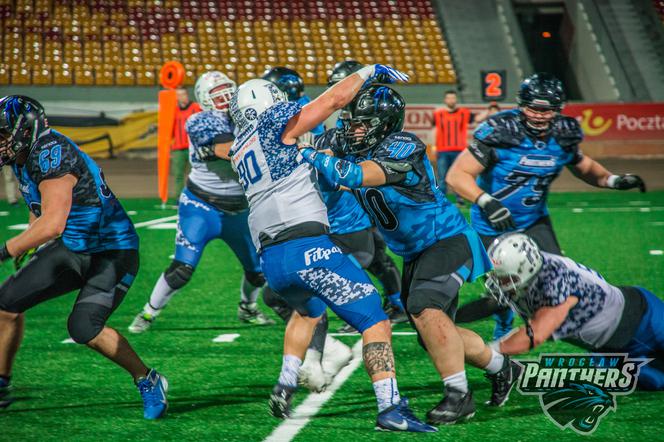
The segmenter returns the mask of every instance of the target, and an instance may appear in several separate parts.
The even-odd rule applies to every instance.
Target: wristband
[[[483,208],[490,202],[495,199],[492,196],[487,193],[483,193],[477,198],[476,202],[480,208]]]
[[[616,181],[621,177],[617,175],[610,175],[607,180],[607,187],[610,188],[615,188],[616,184]]]
[[[0,250],[0,262],[4,262],[4,261],[9,259],[12,258],[12,257],[8,251],[6,243],[4,243],[2,248]]]

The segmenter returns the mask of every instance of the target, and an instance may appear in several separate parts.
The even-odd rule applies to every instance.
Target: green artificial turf
[[[218,241],[209,245],[191,283],[176,296],[148,333],[127,336],[143,359],[167,376],[171,385],[169,417],[157,422],[143,421],[141,399],[127,374],[84,346],[60,343],[67,338],[66,320],[76,295],[69,294],[36,307],[26,314],[26,333],[13,373],[15,404],[0,412],[0,440],[219,440],[258,441],[268,436],[280,422],[267,413],[267,398],[280,368],[284,325],[253,327],[240,324],[236,317],[241,271],[240,265],[226,245]],[[567,255],[599,272],[614,285],[641,285],[664,296],[664,256],[650,254],[649,250],[664,250],[664,191],[645,194],[610,192],[551,194],[550,211],[562,247]],[[508,404],[500,409],[488,409],[482,403],[490,396],[490,385],[479,369],[467,369],[478,408],[476,416],[465,424],[441,428],[438,434],[423,435],[378,433],[373,431],[376,409],[372,388],[362,367],[356,371],[296,437],[297,441],[412,440],[562,441],[581,438],[570,430],[561,431],[544,416],[536,397],[525,397],[514,391]],[[607,414],[590,440],[664,440],[664,396],[660,393],[636,392],[629,396],[617,398],[617,411]],[[146,301],[159,274],[168,266],[173,249],[174,229],[139,228],[141,240],[141,270],[123,304],[111,318],[108,324],[123,332]],[[414,336],[394,336],[394,345],[400,391],[409,397],[414,411],[421,417],[441,399],[442,385],[426,354],[419,347]],[[125,209],[138,212],[131,216],[136,223],[174,215],[176,210],[159,208],[156,200],[124,200]],[[27,221],[27,212],[23,207],[11,208],[0,203],[0,242],[17,233],[6,227]],[[548,343],[533,353],[575,351],[575,347],[562,343]],[[461,304],[480,295],[479,283],[463,286]],[[493,323],[490,319],[469,326],[486,338],[490,338]],[[240,337],[230,343],[212,343],[212,339],[223,333],[240,333]],[[12,272],[11,262],[0,266],[2,280]],[[340,338],[351,346],[358,336]],[[298,403],[307,395],[303,390],[297,397]],[[409,330],[408,325],[400,325],[394,330]],[[334,318],[331,330],[342,324]]]

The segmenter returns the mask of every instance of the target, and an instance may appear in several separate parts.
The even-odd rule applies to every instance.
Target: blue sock
[[[405,311],[405,309],[401,301],[400,294],[400,292],[397,292],[397,293],[389,295],[388,294],[388,298],[391,304],[397,306],[401,311]]]

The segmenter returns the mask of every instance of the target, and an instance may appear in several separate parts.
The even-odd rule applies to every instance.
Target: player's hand
[[[637,175],[627,174],[623,174],[625,175],[616,176],[612,181],[609,186],[614,189],[621,190],[626,190],[634,188],[638,188],[642,193],[646,192],[646,187],[645,183],[641,177]]]
[[[480,207],[487,217],[489,222],[493,228],[499,231],[504,231],[509,229],[513,229],[516,227],[510,211],[498,200],[485,192],[478,197],[477,202],[478,206]]]
[[[377,80],[383,83],[408,82],[409,78],[408,75],[393,68],[392,67],[380,64],[376,64],[372,65],[366,66],[356,72],[365,80],[365,86]]]
[[[216,144],[208,144],[210,145],[205,145],[194,147],[194,156],[201,161],[211,161],[219,158],[216,155],[215,150]]]
[[[37,248],[36,247],[26,251],[18,256],[14,257],[13,261],[15,270],[17,271],[21,268],[22,268],[25,263],[30,260],[37,250]]]

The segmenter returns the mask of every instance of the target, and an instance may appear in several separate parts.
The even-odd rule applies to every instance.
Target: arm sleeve
[[[358,165],[349,161],[321,153],[310,147],[306,147],[300,151],[305,161],[311,164],[317,169],[318,173],[330,182],[345,186],[349,188],[358,188],[362,187],[363,177],[363,173],[362,168]]]
[[[490,168],[495,164],[497,160],[497,156],[495,150],[491,147],[481,142],[476,139],[474,139],[468,147],[469,152],[473,155],[478,162],[486,169]]]

